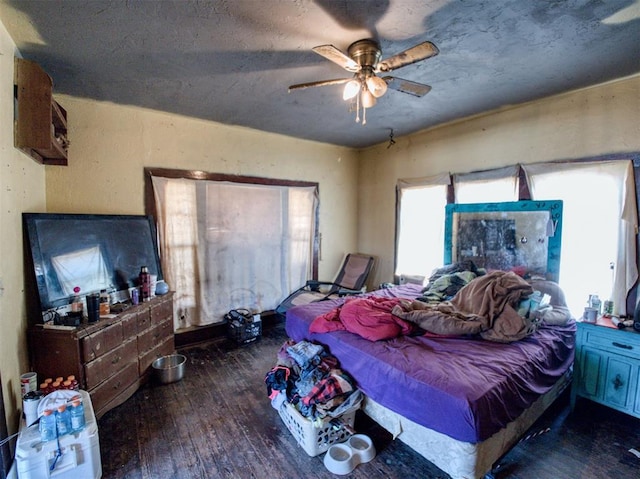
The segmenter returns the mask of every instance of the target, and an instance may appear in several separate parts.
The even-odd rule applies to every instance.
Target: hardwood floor
[[[282,324],[266,329],[260,341],[240,347],[225,339],[182,350],[189,358],[184,379],[174,384],[144,386],[127,402],[103,416],[99,421],[100,449],[104,479],[269,478],[273,479],[328,478],[338,477],[326,470],[322,462],[323,456],[309,457],[295,441],[268,400],[264,376],[275,363],[276,353],[287,337]],[[520,443],[506,455],[496,475],[496,479],[594,479],[598,478],[635,479],[640,476],[640,459],[628,450],[640,450],[640,420],[585,400],[579,400],[575,412],[570,412],[566,392],[533,427],[532,432],[546,431]],[[449,478],[444,473],[399,441],[393,441],[389,434],[363,414],[357,413],[355,428],[373,439],[378,454],[371,462],[358,466],[350,475],[341,477],[382,479],[393,478]]]

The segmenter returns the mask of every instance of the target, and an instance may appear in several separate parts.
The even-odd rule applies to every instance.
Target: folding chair
[[[335,280],[331,282],[312,280],[308,280],[305,285],[292,293],[277,306],[276,312],[285,316],[287,310],[294,306],[330,299],[342,296],[358,294],[362,293],[367,279],[374,263],[374,257],[368,255],[351,253],[346,255],[341,267],[336,276]]]

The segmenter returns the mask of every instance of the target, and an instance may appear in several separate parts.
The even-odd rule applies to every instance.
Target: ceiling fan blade
[[[421,97],[427,94],[432,89],[431,86],[411,81],[389,76],[383,77],[383,79],[387,84],[389,88],[418,97]]]
[[[313,51],[340,66],[350,72],[356,72],[360,70],[360,66],[352,59],[334,46],[332,45],[323,45],[312,48]]]
[[[297,84],[289,86],[288,91],[290,92],[293,90],[304,89],[313,87],[342,84],[346,83],[352,80],[354,78],[343,78],[339,79],[324,80],[312,82]]]
[[[426,41],[379,62],[377,66],[377,71],[387,72],[408,65],[427,59],[436,55],[440,52],[438,49],[432,42]]]

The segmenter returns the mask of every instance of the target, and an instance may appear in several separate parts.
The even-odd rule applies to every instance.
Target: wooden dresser
[[[623,330],[614,328],[606,318],[598,318],[599,324],[579,322],[576,340],[576,352],[571,399],[574,406],[578,396],[587,398],[636,417],[640,417],[640,334],[629,328]]]
[[[173,312],[173,292],[163,296],[157,296],[150,301],[131,307],[119,314],[91,324],[84,324],[72,330],[46,329],[39,325],[29,328],[28,335],[31,365],[40,380],[62,376],[75,375],[81,388],[89,392],[95,413],[98,418],[111,409],[121,404],[130,397],[149,376],[151,363],[158,357],[174,353]]]

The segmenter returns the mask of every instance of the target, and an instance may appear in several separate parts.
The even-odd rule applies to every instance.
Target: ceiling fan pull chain
[[[360,95],[359,93],[356,97],[356,123],[359,123],[360,121],[359,113],[360,111]]]
[[[366,109],[363,105],[362,111],[363,109],[363,119],[362,124],[363,126],[366,125]]]

